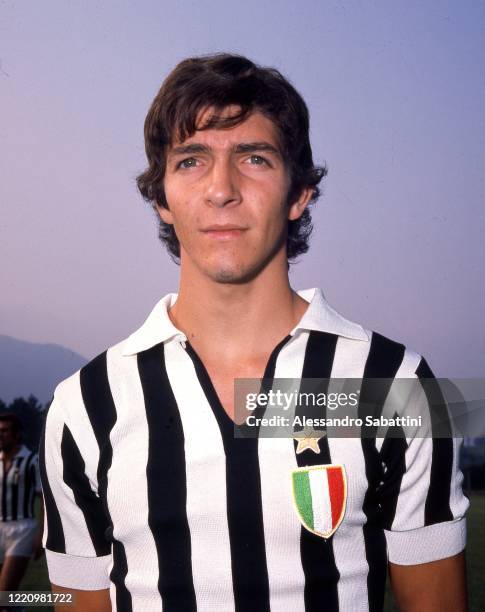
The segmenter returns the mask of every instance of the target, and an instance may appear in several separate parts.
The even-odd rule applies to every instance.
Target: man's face
[[[0,422],[0,451],[8,451],[12,449],[16,445],[18,441],[18,434],[14,433],[12,428],[12,424],[8,422]]]
[[[227,283],[243,282],[253,277],[278,254],[283,252],[286,260],[286,236],[287,220],[300,217],[311,194],[288,207],[287,198],[290,180],[281,152],[276,128],[273,122],[257,111],[243,122],[229,129],[209,129],[197,131],[183,142],[174,142],[168,151],[164,185],[169,210],[158,206],[160,216],[166,223],[173,224],[180,244],[182,267],[195,269],[216,282]],[[203,126],[212,113],[210,108],[199,117],[198,126]],[[234,107],[228,107],[223,115],[234,113]]]

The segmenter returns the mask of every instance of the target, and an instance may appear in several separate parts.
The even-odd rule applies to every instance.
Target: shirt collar
[[[310,303],[302,318],[292,331],[292,335],[298,330],[312,330],[326,332],[352,339],[358,340],[369,341],[370,337],[361,325],[351,321],[345,318],[328,304],[320,287],[311,289],[301,290],[297,292],[301,297]]]
[[[345,318],[332,308],[325,299],[322,290],[317,287],[296,292],[310,304],[300,321],[290,333],[292,336],[300,330],[311,330],[327,332],[348,338],[358,340],[369,341],[369,335],[362,326]],[[124,356],[133,355],[148,349],[162,342],[175,338],[186,341],[187,336],[173,324],[168,314],[168,310],[172,307],[178,297],[177,293],[169,293],[157,303],[142,326],[128,337],[124,344],[122,352]]]
[[[155,306],[141,327],[129,336],[124,345],[122,353],[125,356],[135,354],[148,349],[160,343],[175,337],[179,336],[181,341],[187,339],[184,333],[177,329],[171,320],[168,314],[168,310],[172,307],[178,297],[178,293],[169,293],[160,300]]]

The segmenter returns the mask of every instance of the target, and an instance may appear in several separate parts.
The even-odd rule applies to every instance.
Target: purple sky
[[[177,269],[158,241],[154,216],[135,190],[134,178],[145,165],[142,135],[145,112],[166,74],[185,56],[218,51],[234,51],[281,70],[305,97],[310,109],[315,160],[329,165],[324,194],[314,209],[314,234],[310,251],[290,273],[295,289],[321,285],[330,303],[344,315],[404,343],[425,355],[438,376],[485,376],[485,296],[483,265],[485,257],[485,154],[485,4],[478,2],[389,2],[286,1],[136,2],[47,0],[42,2],[0,2],[0,176],[0,333],[31,341],[60,343],[90,358],[132,332],[162,295],[177,288]]]

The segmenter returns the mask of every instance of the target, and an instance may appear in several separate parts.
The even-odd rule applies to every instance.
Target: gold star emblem
[[[298,438],[298,442],[296,452],[298,455],[308,449],[312,450],[315,454],[320,454],[320,448],[318,444],[319,440],[326,436],[325,432],[316,432],[315,430],[311,430],[305,429],[296,436],[294,437]]]

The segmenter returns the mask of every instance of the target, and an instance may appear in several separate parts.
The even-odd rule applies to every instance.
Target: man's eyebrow
[[[270,143],[265,141],[257,141],[255,142],[239,143],[232,148],[235,153],[244,153],[262,151],[270,152],[281,157],[279,149]],[[185,145],[180,145],[170,148],[168,152],[169,156],[203,153],[210,153],[213,149],[206,145],[198,143],[193,143]]]
[[[241,153],[257,151],[264,151],[276,154],[276,155],[281,156],[281,154],[278,148],[271,144],[263,141],[264,142],[258,142],[240,143],[233,148],[236,153]]]
[[[206,153],[210,152],[210,148],[203,144],[191,143],[193,144],[181,145],[169,148],[168,153],[169,156],[176,155],[188,154],[199,153]]]

